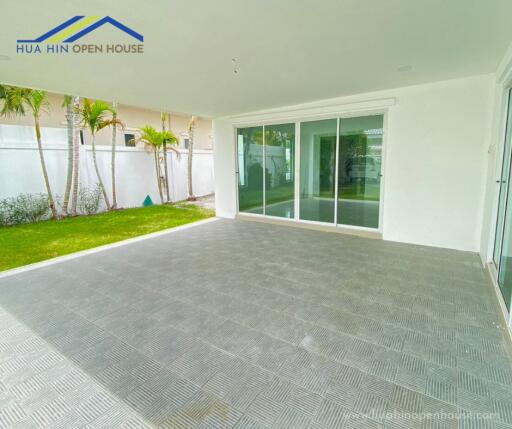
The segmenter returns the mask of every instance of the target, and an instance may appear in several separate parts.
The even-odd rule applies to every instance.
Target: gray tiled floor
[[[475,254],[406,245],[251,222],[222,220],[13,276],[0,280],[0,362],[0,427],[109,427],[142,428],[144,423],[159,428],[442,428],[512,428],[512,368],[494,297]]]

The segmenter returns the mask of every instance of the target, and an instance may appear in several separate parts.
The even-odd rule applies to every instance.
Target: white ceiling
[[[493,72],[512,38],[512,0],[209,0],[199,1],[181,0],[125,1],[109,2],[96,0],[18,1],[0,0],[0,53],[12,59],[0,61],[0,82],[41,88],[58,92],[93,97],[162,110],[214,117],[382,89]],[[35,38],[75,15],[109,15],[144,35],[144,53],[140,55],[16,55],[16,39]],[[131,43],[136,41],[113,27],[105,26],[79,40],[85,43]],[[233,73],[233,58],[237,59],[238,74]],[[396,69],[410,65],[413,70],[400,72]]]

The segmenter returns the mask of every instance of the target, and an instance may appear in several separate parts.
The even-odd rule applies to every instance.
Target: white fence
[[[33,128],[21,126],[0,125],[0,198],[11,197],[23,193],[46,193]],[[156,204],[160,202],[158,192],[153,153],[147,153],[141,148],[117,146],[116,157],[116,188],[119,207],[131,207],[140,206],[148,194]],[[45,159],[53,192],[61,197],[64,193],[67,173],[67,131],[63,128],[42,128],[42,134]],[[193,157],[193,190],[196,197],[214,193],[213,159],[211,150],[195,150]],[[185,149],[178,158],[173,154],[169,153],[168,159],[170,187],[170,196],[173,201],[179,201],[187,198],[187,172],[188,154]],[[89,145],[80,146],[80,187],[94,187],[97,182],[92,160],[92,150]],[[111,195],[111,148],[107,146],[97,146],[96,150],[100,173],[108,193]]]

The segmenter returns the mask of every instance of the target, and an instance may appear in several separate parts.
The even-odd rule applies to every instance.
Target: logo
[[[38,37],[34,39],[21,39],[17,40],[16,50],[17,54],[103,54],[138,54],[143,53],[143,46],[144,39],[142,35],[125,25],[109,16],[104,17],[96,16],[75,16]],[[135,39],[138,43],[126,44],[113,43],[99,44],[88,44],[79,42],[83,37],[106,24],[111,25]]]

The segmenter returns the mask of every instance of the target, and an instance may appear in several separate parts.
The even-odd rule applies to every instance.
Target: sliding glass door
[[[294,206],[295,182],[294,178],[295,140],[295,123],[288,124],[270,125],[265,126],[265,142],[264,146],[265,158],[265,214],[269,216],[274,216],[288,218],[294,218]]]
[[[506,305],[509,310],[512,298],[512,190],[509,185],[511,177],[512,126],[512,91],[509,91],[508,115],[506,129],[501,176],[498,182],[500,185],[499,200],[493,260],[498,271],[498,283]]]
[[[358,226],[378,229],[379,223],[380,192],[381,174],[381,160],[383,129],[383,115],[371,116],[344,118],[340,119],[338,159],[338,199],[337,224]]]
[[[295,173],[294,169],[295,151],[295,123],[242,128],[237,129],[238,179],[239,212],[249,213],[288,218],[294,218]]]
[[[239,200],[239,211],[244,212],[258,214],[263,214],[263,201],[264,197],[263,180],[263,164],[264,160],[263,153],[263,127],[251,127],[247,128],[237,129],[238,172],[239,184],[238,194]]]
[[[241,128],[237,129],[239,212],[332,224],[378,229],[380,215],[382,146],[383,142],[383,115],[370,115],[361,117],[338,118]],[[295,129],[300,130],[300,138],[296,139]],[[296,167],[296,153],[300,161]],[[296,174],[299,182],[296,187]]]
[[[335,184],[336,144],[337,135],[337,119],[323,120],[300,123],[300,200],[299,204],[300,210],[300,219],[304,220],[333,223],[334,219]]]

